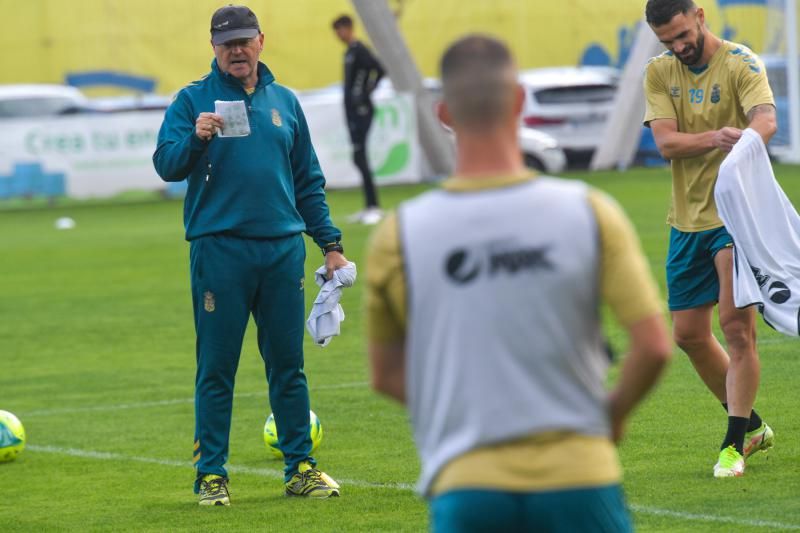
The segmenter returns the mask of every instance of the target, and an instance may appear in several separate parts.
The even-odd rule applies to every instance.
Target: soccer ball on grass
[[[267,419],[264,428],[263,434],[265,445],[272,455],[277,459],[283,459],[284,455],[279,446],[277,430],[274,415],[271,413]],[[310,435],[312,443],[311,454],[317,449],[322,441],[323,431],[320,421],[314,412],[310,410]]]
[[[21,453],[25,445],[25,434],[24,427],[16,416],[9,412],[0,410],[0,463],[12,461]]]

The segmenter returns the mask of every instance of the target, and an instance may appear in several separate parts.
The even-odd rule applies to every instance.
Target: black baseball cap
[[[211,39],[213,45],[219,45],[232,40],[252,38],[260,35],[260,27],[256,15],[246,6],[229,5],[219,8],[213,15],[211,21]]]

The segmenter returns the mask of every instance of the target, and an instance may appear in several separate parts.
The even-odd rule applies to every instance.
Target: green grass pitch
[[[288,500],[282,494],[281,463],[271,458],[262,441],[262,428],[269,410],[265,380],[252,325],[246,338],[237,379],[230,457],[232,508],[198,508],[192,491],[194,340],[188,282],[188,245],[182,240],[182,205],[176,201],[133,201],[129,198],[113,202],[66,202],[47,209],[17,202],[0,212],[0,408],[17,414],[28,432],[28,447],[15,463],[0,464],[0,531],[195,531],[199,530],[260,531],[424,531],[427,527],[427,507],[412,491],[419,466],[403,409],[373,393],[368,386],[361,306],[363,283],[345,292],[343,302],[347,315],[341,336],[323,350],[307,341],[306,360],[313,408],[323,423],[325,438],[317,454],[321,467],[343,483],[342,497],[328,502]],[[678,353],[658,390],[631,420],[621,450],[627,496],[639,531],[685,531],[800,530],[800,416],[797,409],[800,342],[771,331],[760,322],[759,335],[763,370],[757,408],[776,431],[776,448],[751,459],[744,479],[714,480],[710,474],[726,424],[725,413],[694,373],[686,357]],[[662,289],[668,229],[664,222],[669,196],[669,175],[665,169],[575,175],[615,195],[632,218]],[[334,220],[343,230],[347,256],[361,266],[369,228],[344,223],[346,215],[361,207],[360,191],[333,191],[328,194]],[[800,204],[800,167],[775,168],[790,199]],[[381,192],[386,205],[393,206],[427,186],[385,187]],[[618,353],[624,353],[624,336],[610,318],[606,329]],[[60,216],[70,216],[78,223],[74,230],[56,231],[52,224]],[[307,277],[321,264],[322,256],[309,246]],[[309,283],[308,303],[317,293]]]

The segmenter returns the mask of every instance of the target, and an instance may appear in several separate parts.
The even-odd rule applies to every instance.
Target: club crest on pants
[[[214,294],[210,291],[206,291],[204,294],[204,308],[206,312],[211,312],[215,311],[215,298]]]

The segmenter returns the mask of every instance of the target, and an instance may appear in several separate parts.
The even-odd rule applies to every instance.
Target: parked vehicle
[[[770,152],[779,162],[786,156],[797,155],[788,153],[791,149],[790,129],[788,76],[787,67],[787,60],[785,56],[762,55],[760,57],[764,63],[767,70],[767,74],[775,102],[777,123],[778,129],[768,146]]]
[[[61,85],[35,84],[14,84],[12,85],[0,85],[0,119],[32,117],[54,116],[83,111],[88,108],[88,100],[77,88]]]
[[[612,107],[621,72],[617,68],[585,66],[581,67],[557,67],[526,70],[521,72],[519,78],[526,92],[526,101],[523,109],[522,124],[523,128],[536,130],[547,134],[554,138],[565,152],[570,163],[589,160],[603,134],[605,123]]]
[[[567,165],[567,158],[565,152],[559,145],[557,140],[545,133],[532,129],[522,127],[519,132],[519,140],[525,163],[529,167],[550,174],[557,174],[563,172]]]
[[[525,163],[528,167],[551,174],[558,174],[565,170],[567,163],[567,158],[556,139],[544,132],[534,129],[520,127],[519,140]],[[423,78],[423,85],[437,101],[442,95],[441,81],[435,78]],[[376,89],[377,94],[393,92],[393,88],[388,78],[384,78]]]
[[[104,113],[111,113],[135,111],[152,111],[156,110],[163,111],[167,109],[172,101],[171,97],[162,95],[152,94],[139,94],[135,95],[131,95],[111,97],[95,98],[91,99],[89,106],[94,111]]]

